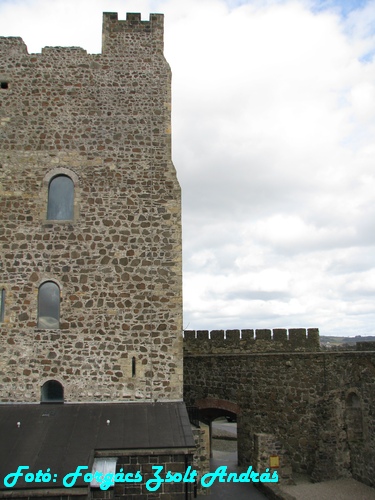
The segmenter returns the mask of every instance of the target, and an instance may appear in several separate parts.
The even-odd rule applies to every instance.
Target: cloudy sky
[[[322,335],[375,335],[375,0],[0,0],[0,36],[22,36],[30,52],[38,52],[46,45],[79,45],[92,53],[100,52],[102,11],[119,12],[119,19],[125,19],[126,12],[140,12],[146,21],[151,11],[165,13],[165,53],[173,72],[173,157],[183,192],[184,278],[184,327],[188,329],[319,327]]]

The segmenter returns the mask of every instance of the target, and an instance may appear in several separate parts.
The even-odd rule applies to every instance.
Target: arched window
[[[48,189],[48,196],[47,219],[50,220],[73,220],[74,210],[74,184],[71,178],[66,175],[58,175],[50,181]]]
[[[38,328],[45,329],[55,329],[59,328],[60,312],[60,291],[59,287],[56,283],[49,281],[40,284],[38,296]]]
[[[55,380],[49,380],[42,385],[41,392],[41,403],[64,403],[64,391],[63,387],[61,383]]]
[[[347,397],[346,402],[346,407],[349,408],[360,408],[361,406],[360,398],[359,397],[356,393],[352,392],[350,392]]]

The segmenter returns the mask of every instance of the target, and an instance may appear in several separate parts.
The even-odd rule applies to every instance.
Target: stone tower
[[[11,491],[0,477],[0,498],[47,498],[106,499],[150,498],[191,499],[193,485],[168,483],[154,491],[146,486],[156,463],[168,472],[187,471],[192,459],[194,441],[182,395],[182,293],[180,188],[171,158],[170,102],[171,72],[163,54],[163,15],[151,14],[149,21],[141,21],[140,14],[128,14],[125,21],[119,21],[116,13],[104,13],[102,54],[89,54],[81,48],[46,47],[39,54],[29,54],[21,38],[0,38],[0,355],[0,472],[6,477],[23,464],[32,471],[53,471],[50,482],[31,484],[23,475]],[[63,479],[82,465],[88,476],[81,474],[71,490]],[[104,473],[121,478],[102,488]]]
[[[170,103],[171,72],[163,54],[163,15],[153,13],[148,21],[141,21],[140,14],[128,14],[125,21],[119,21],[115,12],[103,15],[103,46],[101,54],[90,54],[78,47],[46,47],[39,54],[29,54],[21,37],[0,38],[0,227],[1,251],[0,290],[1,296],[0,337],[0,401],[5,402],[28,402],[161,401],[182,400],[182,343],[181,224],[180,189],[171,157]]]

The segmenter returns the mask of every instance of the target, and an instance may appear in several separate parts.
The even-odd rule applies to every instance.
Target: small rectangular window
[[[3,89],[8,89],[8,82],[1,81],[0,84],[0,88]]]
[[[94,458],[94,461],[92,469],[92,474],[94,477],[90,484],[91,488],[98,488],[102,485],[95,479],[95,472],[99,472],[103,475],[103,479],[107,474],[113,474],[113,478],[116,472],[116,468],[117,458],[109,457],[104,458]],[[111,480],[105,485],[109,487],[114,487],[114,480]],[[109,425],[109,420],[106,425]]]

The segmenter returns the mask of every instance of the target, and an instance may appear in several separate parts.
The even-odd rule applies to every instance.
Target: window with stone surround
[[[74,214],[74,184],[71,178],[66,175],[57,175],[51,179],[48,189],[48,197],[47,220],[73,220]]]
[[[42,385],[41,392],[41,403],[64,403],[64,389],[61,383],[55,380],[49,380]]]
[[[0,291],[0,323],[2,323],[4,322],[5,308],[5,290],[3,287]]]
[[[38,295],[38,328],[43,329],[58,329],[60,320],[60,287],[54,282],[48,281],[40,284]]]

